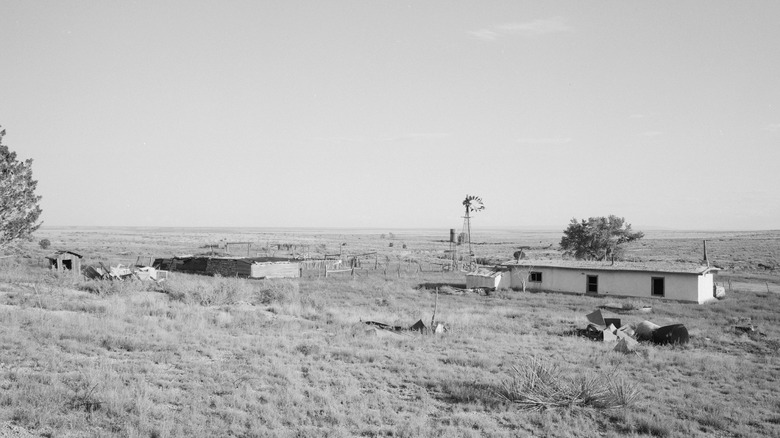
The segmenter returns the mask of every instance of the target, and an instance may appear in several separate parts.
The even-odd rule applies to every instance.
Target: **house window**
[[[651,277],[651,296],[657,296],[661,297],[665,296],[665,281],[664,277]]]
[[[542,282],[542,272],[530,272],[529,277],[529,281],[532,282]]]
[[[598,276],[596,275],[588,275],[587,278],[587,292],[590,293],[598,293]]]

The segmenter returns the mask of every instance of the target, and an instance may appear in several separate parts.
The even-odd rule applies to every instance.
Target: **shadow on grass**
[[[417,289],[434,290],[443,288],[448,287],[458,289],[465,289],[467,284],[463,283],[441,282],[425,282],[427,283],[422,283],[417,286]]]
[[[493,385],[472,381],[457,381],[453,380],[436,384],[426,383],[418,383],[426,388],[431,397],[440,401],[451,404],[467,404],[478,405],[493,409],[506,405],[498,396],[499,387]]]

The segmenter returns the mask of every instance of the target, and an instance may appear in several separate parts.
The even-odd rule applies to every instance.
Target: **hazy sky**
[[[0,0],[0,124],[8,131],[4,142],[22,158],[32,158],[46,225],[164,226],[461,227],[461,202],[467,193],[482,196],[487,208],[474,219],[474,226],[525,226],[564,227],[571,218],[618,214],[637,226],[732,229],[780,228],[780,1],[487,1],[32,1]]]

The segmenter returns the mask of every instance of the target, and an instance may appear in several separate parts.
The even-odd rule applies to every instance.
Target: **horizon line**
[[[84,229],[92,228],[107,229],[117,228],[134,229],[212,229],[216,230],[223,229],[252,229],[275,230],[372,230],[388,232],[394,230],[448,230],[453,229],[457,230],[460,228],[425,226],[386,227],[372,226],[240,226],[236,225],[216,226],[203,226],[193,225],[187,226],[159,225],[41,225],[40,229],[52,229],[61,228]],[[682,232],[756,232],[760,231],[769,232],[776,232],[780,229],[770,228],[680,228],[665,226],[645,226],[635,227],[631,227],[639,231],[659,231]],[[538,225],[490,225],[482,226],[476,229],[495,230],[551,231],[563,231],[566,226],[562,228]]]

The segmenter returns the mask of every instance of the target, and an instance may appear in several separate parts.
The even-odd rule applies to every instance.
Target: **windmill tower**
[[[467,195],[462,204],[465,209],[465,213],[463,225],[463,229],[461,234],[462,238],[462,243],[467,243],[468,249],[467,260],[463,260],[470,265],[474,255],[472,251],[470,235],[471,233],[470,221],[471,217],[471,213],[484,210],[483,200],[477,196]]]

